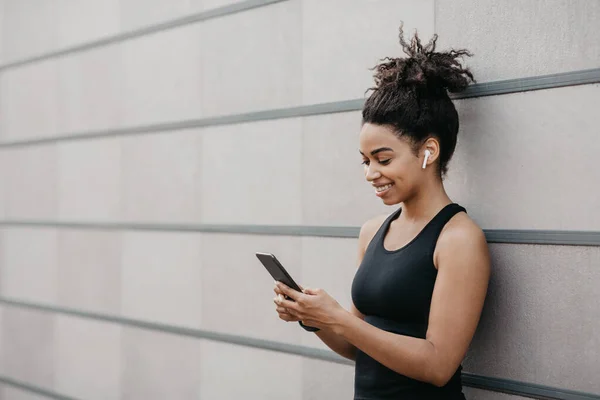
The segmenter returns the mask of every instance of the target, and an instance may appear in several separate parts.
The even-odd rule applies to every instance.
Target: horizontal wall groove
[[[590,84],[600,83],[600,68],[592,68],[594,69],[579,70],[560,73],[496,81],[471,85],[463,92],[451,97],[458,99],[490,96],[541,90]]]
[[[548,400],[596,400],[600,399],[600,394],[594,394],[559,388],[550,387],[527,382],[523,382],[506,379],[482,376],[465,372],[462,375],[462,380],[464,385],[469,387],[509,394],[530,398]]]
[[[9,386],[16,388],[25,392],[34,393],[41,396],[51,399],[60,400],[78,400],[78,399],[54,392],[40,387],[5,376],[0,375],[0,383]]]
[[[210,127],[291,118],[355,111],[362,109],[364,100],[353,100],[334,102],[267,110],[245,113],[168,122],[112,129],[65,134],[49,137],[0,142],[0,149],[5,148],[50,144],[68,141],[86,140],[93,139],[126,136],[139,135]]]
[[[113,35],[60,49],[10,62],[0,65],[0,72],[11,69],[43,61],[114,44],[171,29],[199,22],[230,15],[260,7],[261,7],[289,0],[246,0],[229,5],[196,13],[136,29]]]
[[[227,115],[167,122],[102,130],[59,134],[49,137],[41,137],[0,142],[0,149],[52,144],[61,142],[157,133],[177,131],[187,129],[201,128],[289,118],[298,118],[319,115],[358,111],[362,109],[365,99],[348,100],[290,107]],[[482,83],[472,85],[464,92],[450,96],[456,99],[464,99],[556,88],[568,86],[600,83],[600,68],[556,74]]]
[[[344,226],[276,225],[257,225],[209,224],[157,223],[113,222],[19,220],[18,220],[1,220],[0,227],[17,228],[21,227],[92,230],[173,232],[258,235],[277,236],[295,236],[345,238],[358,238],[360,227]],[[600,231],[535,230],[529,230],[490,229],[484,230],[488,243],[526,244],[587,246],[600,246]]]
[[[346,365],[355,365],[352,361],[345,359],[331,351],[304,346],[218,332],[205,330],[188,328],[97,313],[50,305],[8,298],[0,296],[0,304],[11,307],[63,315],[99,321],[132,327],[230,344],[284,353]],[[513,394],[538,399],[575,400],[600,400],[600,395],[591,394],[512,380],[489,377],[463,372],[463,385],[486,390]],[[70,399],[62,397],[51,397],[61,399]]]
[[[336,354],[331,351],[304,346],[284,343],[249,337],[218,332],[172,325],[92,312],[63,307],[13,299],[0,296],[0,304],[13,307],[30,310],[69,316],[114,324],[127,327],[131,327],[206,340],[259,349],[279,352],[347,365],[353,365],[354,363]]]
[[[245,225],[223,224],[199,224],[165,223],[105,222],[84,222],[13,220],[4,220],[0,222],[0,227],[23,227],[69,229],[96,230],[137,231],[187,232],[205,233],[240,234],[276,236],[306,236],[348,238],[358,238],[360,227],[330,226],[271,225]]]

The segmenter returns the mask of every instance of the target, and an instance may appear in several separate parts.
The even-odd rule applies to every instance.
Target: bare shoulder
[[[473,260],[480,268],[489,269],[489,252],[485,235],[482,229],[465,213],[459,213],[452,218],[445,226],[440,235],[436,248],[435,260],[436,266],[439,265],[440,258],[460,258],[464,261],[469,260]]]
[[[468,214],[462,212],[455,215],[445,226],[440,235],[440,241],[457,240],[465,239],[472,240],[481,240],[486,238],[483,231],[476,222],[472,220]]]
[[[389,215],[383,214],[372,218],[365,222],[362,226],[360,230],[359,237],[359,247],[361,252],[364,253],[364,252],[375,235],[388,216]]]

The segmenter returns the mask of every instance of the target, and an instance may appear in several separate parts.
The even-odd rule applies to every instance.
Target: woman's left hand
[[[291,299],[286,299],[281,296],[277,296],[274,301],[278,306],[286,309],[288,313],[300,319],[304,325],[324,329],[333,329],[339,322],[345,310],[335,299],[322,289],[316,289],[304,288],[302,293],[292,289],[281,282],[276,282],[276,291],[282,293]]]

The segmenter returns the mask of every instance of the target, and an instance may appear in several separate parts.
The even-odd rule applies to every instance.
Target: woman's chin
[[[397,205],[398,204],[403,202],[396,197],[389,196],[391,197],[385,197],[381,199],[384,205],[389,206]]]

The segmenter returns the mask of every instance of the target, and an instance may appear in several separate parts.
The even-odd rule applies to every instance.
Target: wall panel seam
[[[290,354],[345,365],[354,365],[352,361],[345,359],[331,351],[311,347],[218,332],[184,327],[97,313],[69,308],[31,302],[4,297],[0,297],[0,304],[10,307],[32,310],[93,320],[149,330],[213,341],[235,345]],[[514,394],[539,399],[578,400],[600,400],[600,395],[593,394],[500,378],[496,378],[463,372],[463,385],[486,390]]]
[[[279,225],[229,224],[194,224],[172,223],[104,222],[80,221],[9,220],[0,220],[0,228],[41,228],[74,229],[98,231],[132,231],[177,232],[255,235],[342,238],[358,238],[360,227],[346,226]],[[491,243],[518,244],[558,245],[585,246],[600,246],[600,231],[502,229],[484,229],[487,241]]]
[[[97,48],[119,43],[163,31],[176,28],[195,23],[226,16],[290,0],[247,0],[228,5],[210,10],[203,11],[185,16],[139,28],[83,43],[48,52],[34,56],[27,57],[20,60],[13,61],[0,65],[0,72],[46,60],[56,58],[75,53],[91,50]]]
[[[256,111],[195,119],[173,121],[126,127],[59,134],[48,137],[42,137],[4,141],[0,142],[0,149],[14,148],[49,144],[68,141],[86,140],[102,138],[149,134],[236,124],[291,118],[297,118],[321,115],[358,111],[362,110],[364,99],[347,100]],[[600,83],[600,68],[595,69],[574,71],[556,74],[521,78],[483,83],[473,84],[464,92],[450,96],[454,99],[466,99],[550,89],[565,87]]]
[[[30,383],[23,382],[4,375],[0,375],[0,383],[30,393],[34,393],[43,397],[58,400],[79,400],[72,397],[39,387]]]

